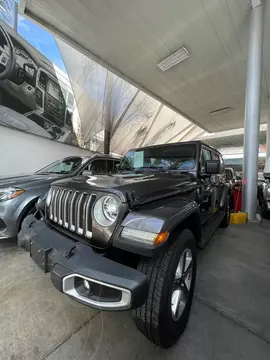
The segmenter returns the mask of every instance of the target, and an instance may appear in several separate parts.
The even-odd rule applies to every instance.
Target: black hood
[[[187,192],[194,188],[195,184],[191,180],[189,175],[161,173],[156,174],[116,174],[112,175],[80,176],[55,182],[54,185],[61,186],[74,189],[90,191],[109,192],[117,194],[121,199],[123,201],[131,201],[135,203],[141,203],[149,200],[149,199],[166,197],[181,192]]]

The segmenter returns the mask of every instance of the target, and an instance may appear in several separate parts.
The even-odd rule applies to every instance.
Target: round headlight
[[[51,202],[52,196],[52,189],[50,189],[47,194],[46,199],[46,206],[49,206]]]
[[[116,219],[118,215],[118,204],[116,200],[112,197],[109,196],[105,198],[103,202],[103,211],[105,216],[109,221],[114,222]]]
[[[270,188],[269,186],[266,190],[268,194],[269,196],[270,194]]]
[[[110,196],[104,196],[97,201],[94,207],[93,214],[96,221],[102,226],[109,226],[113,224],[116,220],[118,216],[119,210],[119,204],[118,202],[114,197]]]

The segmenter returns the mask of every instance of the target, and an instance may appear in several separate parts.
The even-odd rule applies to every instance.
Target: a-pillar
[[[243,179],[243,210],[248,213],[248,221],[256,221],[257,197],[258,162],[260,122],[261,104],[262,67],[263,45],[264,9],[264,0],[252,0],[251,3],[250,18],[249,41],[247,68],[246,95],[245,106],[244,146]]]

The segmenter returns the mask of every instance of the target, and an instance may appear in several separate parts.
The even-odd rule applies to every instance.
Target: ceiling
[[[200,140],[214,147],[219,148],[232,148],[243,147],[244,143],[244,128],[238,128],[240,129],[228,130],[216,133],[207,133],[205,132],[198,137],[197,136],[197,140]],[[261,124],[260,126],[259,141],[259,145],[266,145],[266,138],[267,124]]]
[[[216,148],[227,147],[242,147],[244,142],[244,134],[239,134],[232,136],[228,137],[224,137],[209,139],[205,139],[204,142]],[[261,131],[260,133],[260,137],[259,144],[266,144],[266,131]]]
[[[249,16],[249,0],[136,0],[79,0],[20,0],[20,11],[39,22],[82,52],[153,96],[209,132],[215,132],[243,127]],[[264,61],[262,103],[263,107],[261,122],[266,122],[270,82],[270,43],[265,35],[264,42]],[[157,63],[181,47],[185,46],[191,54],[189,58],[164,73],[157,68]],[[209,112],[229,106],[232,110],[223,114],[211,116]],[[270,19],[269,1],[265,1],[265,19]],[[265,21],[265,34],[270,33],[270,21]]]

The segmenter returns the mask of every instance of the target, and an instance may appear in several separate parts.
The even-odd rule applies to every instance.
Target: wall
[[[67,145],[23,132],[0,126],[0,176],[10,174],[8,175],[34,172],[52,162],[67,156],[74,155],[82,155],[86,156],[91,154],[90,151]]]

